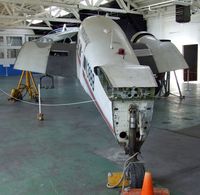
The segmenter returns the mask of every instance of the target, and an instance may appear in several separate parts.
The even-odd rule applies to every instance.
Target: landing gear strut
[[[137,125],[136,123],[137,111],[137,107],[132,105],[131,106],[129,110],[130,115],[129,130],[130,128],[129,133],[129,139],[128,150],[128,154],[131,156],[137,152],[139,151],[136,151],[136,129]]]
[[[131,156],[133,156],[133,158],[130,157],[130,159],[128,163],[128,167],[126,171],[126,174],[129,178],[131,182],[130,185],[131,188],[141,188],[143,183],[144,173],[145,175],[145,169],[144,164],[139,161],[137,157],[138,154],[140,149],[141,144],[137,139],[136,130],[137,132],[137,123],[136,123],[138,116],[138,110],[136,106],[132,105],[131,105],[129,109],[130,116],[129,135],[128,154]]]

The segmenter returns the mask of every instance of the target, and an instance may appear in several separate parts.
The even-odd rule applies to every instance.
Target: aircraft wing
[[[44,43],[40,42],[26,42],[22,47],[16,60],[14,67],[15,69],[29,71],[38,73],[54,75],[61,76],[75,75],[75,70],[73,73],[68,71],[69,70],[69,66],[75,66],[75,56],[76,44],[57,43],[51,42]]]
[[[79,28],[80,27],[68,27],[70,28],[66,28],[64,31],[58,32],[54,32],[41,37],[37,40],[35,41],[44,42],[54,42],[66,39],[67,38],[72,38],[77,32],[78,34]]]

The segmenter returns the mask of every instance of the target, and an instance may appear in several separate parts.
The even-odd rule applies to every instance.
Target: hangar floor
[[[6,96],[0,92],[0,195],[7,195],[100,195],[114,195],[119,194],[119,190],[110,190],[106,188],[107,173],[110,171],[116,171],[121,170],[121,163],[124,158],[123,152],[119,147],[108,128],[95,107],[93,103],[68,106],[43,107],[43,111],[45,120],[41,122],[36,119],[36,115],[38,111],[38,107],[33,105],[17,102],[16,103],[8,102]],[[171,96],[165,99],[162,98],[155,101],[155,108],[151,131],[147,140],[142,148],[142,152],[146,165],[147,169],[151,170],[155,183],[169,188],[172,195],[188,195],[199,194],[200,190],[199,180],[200,176],[200,157],[199,153],[200,143],[200,105],[199,101],[200,89],[200,85],[190,84],[191,91],[185,91],[186,99],[181,101],[177,97]],[[89,98],[82,89],[78,81],[74,78],[63,79],[58,77],[55,81],[56,89],[42,89],[42,95],[43,103],[57,104],[89,100]],[[0,77],[0,88],[8,92],[11,88],[15,87],[19,77]]]

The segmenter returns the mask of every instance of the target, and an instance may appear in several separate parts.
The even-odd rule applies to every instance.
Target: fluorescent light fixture
[[[56,6],[51,6],[47,8],[44,9],[52,16],[55,17],[61,17],[66,15],[70,13]]]
[[[44,21],[42,20],[32,20],[28,19],[27,21],[30,23],[35,24],[42,23]]]
[[[56,17],[61,17],[66,15],[70,13],[56,6],[51,6],[47,8],[45,8],[45,11],[49,13],[51,16]],[[44,21],[42,20],[34,20],[28,19],[27,21],[31,23],[32,24],[36,24],[41,23]]]
[[[88,0],[89,4],[94,6],[94,4],[95,6],[98,1],[99,0]],[[79,3],[86,6],[87,6],[87,4],[85,0],[83,0]],[[108,0],[104,0],[99,4],[102,5],[108,3]]]

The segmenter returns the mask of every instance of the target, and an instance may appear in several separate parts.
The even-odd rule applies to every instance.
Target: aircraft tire
[[[135,162],[137,163],[132,163],[130,164],[128,169],[127,169],[129,177],[130,177],[131,181],[130,187],[133,188],[142,188],[143,181],[145,172],[145,168],[143,163],[139,163]]]

